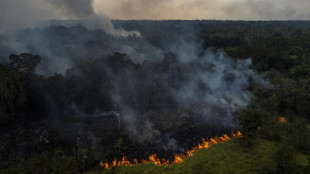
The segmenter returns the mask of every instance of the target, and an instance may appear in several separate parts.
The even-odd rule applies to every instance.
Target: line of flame
[[[232,132],[230,138],[228,135],[224,134],[223,136],[219,137],[212,138],[207,141],[203,138],[202,139],[202,143],[199,143],[197,147],[195,147],[192,149],[187,151],[186,154],[176,154],[173,162],[165,159],[159,159],[156,154],[150,155],[147,160],[143,160],[139,163],[137,159],[134,159],[132,164],[129,160],[128,162],[126,155],[125,157],[124,155],[121,161],[117,161],[115,157],[112,163],[106,163],[100,162],[100,166],[101,166],[106,169],[110,169],[115,166],[130,166],[144,164],[149,163],[153,163],[159,166],[172,164],[176,164],[184,162],[184,158],[187,158],[193,156],[193,153],[197,151],[199,149],[205,149],[209,148],[212,144],[217,144],[222,142],[226,142],[230,140],[234,137],[242,138],[243,137],[241,132],[237,131],[236,133]]]

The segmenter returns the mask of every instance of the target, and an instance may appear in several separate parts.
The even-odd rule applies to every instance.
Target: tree
[[[238,117],[240,124],[240,129],[243,135],[242,142],[246,144],[244,145],[251,145],[255,139],[258,135],[260,127],[261,127],[262,123],[263,114],[258,110],[250,108],[249,108],[242,111],[241,112]]]
[[[24,80],[21,75],[21,74],[11,70],[11,69],[6,66],[0,65],[0,127],[3,128],[11,121],[14,121],[21,111],[24,106],[24,104],[26,100],[26,94],[27,90],[26,87]]]
[[[289,144],[286,142],[282,142],[279,146],[275,154],[274,159],[277,163],[277,173],[285,174],[296,173],[302,173],[303,168],[299,165],[297,164],[296,159],[296,155],[295,157],[296,151],[293,146]]]
[[[13,54],[10,56],[10,60],[11,62],[9,64],[10,66],[18,71],[26,74],[31,76],[35,74],[35,70],[39,63],[40,63],[41,59],[42,58],[38,55],[33,55],[29,53],[22,53],[21,55],[17,55]]]

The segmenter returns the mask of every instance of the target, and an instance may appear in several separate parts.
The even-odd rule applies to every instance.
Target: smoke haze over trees
[[[233,60],[222,50],[209,49],[204,50],[198,37],[200,23],[193,21],[186,22],[178,21],[141,22],[141,27],[132,28],[127,22],[121,23],[116,21],[117,25],[130,30],[141,31],[141,36],[134,35],[125,37],[111,35],[103,30],[91,30],[81,25],[77,25],[70,27],[59,26],[13,31],[2,35],[0,39],[2,62],[8,62],[7,55],[13,53],[20,54],[26,52],[41,55],[40,62],[37,68],[37,73],[47,76],[33,76],[27,80],[27,96],[34,99],[26,102],[27,108],[24,113],[31,113],[32,117],[41,120],[45,120],[46,125],[56,128],[62,131],[73,140],[76,134],[81,134],[90,140],[91,146],[98,149],[105,147],[110,140],[100,143],[96,141],[97,137],[102,137],[101,132],[124,131],[133,142],[144,144],[153,144],[163,150],[181,151],[190,144],[180,136],[180,132],[188,130],[197,131],[193,137],[197,141],[202,134],[211,136],[218,133],[238,129],[238,123],[233,113],[238,110],[246,107],[251,98],[251,94],[248,90],[251,86],[249,79],[253,79],[255,83],[269,86],[267,82],[250,68],[252,64],[252,59],[238,60]],[[24,73],[24,69],[31,64],[19,65],[33,55],[23,54],[19,55],[12,55],[11,60],[18,62],[16,69],[17,73]],[[51,142],[43,131],[37,135]],[[150,28],[158,28],[151,32]],[[101,130],[105,127],[111,130]]]
[[[253,21],[186,21],[178,20],[156,21],[133,21],[111,20],[95,6],[99,2],[90,0],[77,0],[73,2],[68,0],[52,0],[0,1],[5,15],[0,15],[1,30],[0,37],[0,140],[0,168],[9,166],[14,162],[30,155],[44,153],[43,157],[52,156],[55,163],[65,160],[76,171],[87,171],[98,165],[99,161],[107,161],[127,155],[129,160],[136,158],[142,160],[155,153],[162,157],[171,160],[176,153],[183,153],[197,144],[201,138],[208,138],[240,129],[246,131],[244,141],[246,145],[253,145],[258,136],[271,141],[277,141],[283,144],[276,154],[278,159],[288,149],[287,161],[292,160],[293,149],[305,154],[309,154],[309,137],[307,124],[309,120],[309,32],[310,24],[306,21],[275,21],[271,22]],[[255,12],[260,15],[273,12],[273,8],[264,8],[267,2],[247,1],[246,5],[258,7]],[[288,119],[292,124],[282,125],[277,123],[278,115],[289,115]],[[7,12],[15,6],[23,6],[27,13],[23,15],[21,11]],[[285,168],[286,162],[277,161],[278,172]],[[307,14],[300,14],[289,8],[290,14],[307,16]],[[31,10],[38,5],[43,7],[37,10]],[[294,133],[286,135],[281,134],[290,131]],[[295,138],[297,133],[303,138]],[[291,171],[297,166],[289,166]],[[147,7],[153,4],[145,3]]]

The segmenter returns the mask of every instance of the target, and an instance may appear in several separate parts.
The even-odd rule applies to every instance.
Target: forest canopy
[[[294,161],[295,154],[310,155],[310,48],[310,22],[302,21],[272,21],[268,22],[224,21],[123,21],[117,20],[112,22],[116,27],[140,32],[142,36],[114,37],[102,30],[92,30],[80,25],[68,27],[58,25],[41,28],[19,30],[0,35],[0,96],[0,167],[9,173],[15,170],[25,170],[24,166],[35,166],[40,161],[52,160],[51,168],[60,165],[58,172],[70,171],[74,173],[89,171],[97,167],[100,161],[109,162],[115,158],[120,159],[125,154],[130,161],[137,157],[140,161],[155,153],[160,157],[172,160],[177,153],[182,153],[198,144],[201,138],[209,138],[240,130],[244,137],[238,141],[242,148],[254,149],[257,142],[270,141],[279,147],[273,155],[274,166],[262,168],[271,171],[292,173],[309,171],[310,161],[304,167]],[[279,123],[279,117],[285,117],[287,124]],[[31,159],[26,164],[25,159]]]

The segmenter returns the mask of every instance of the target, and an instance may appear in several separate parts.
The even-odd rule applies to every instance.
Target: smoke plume
[[[54,5],[59,12],[62,13],[67,16],[80,19],[87,18],[94,15],[95,14],[93,6],[93,0],[73,0],[75,1],[69,0],[46,0],[49,2]]]
[[[251,98],[251,94],[248,90],[250,77],[258,83],[267,83],[251,69],[251,59],[241,60],[234,60],[227,56],[223,50],[205,49],[199,37],[201,23],[197,21],[113,21],[116,27],[141,32],[141,37],[134,35],[126,37],[116,37],[110,34],[105,30],[94,30],[79,24],[82,21],[72,21],[76,23],[70,27],[60,26],[70,21],[54,21],[55,25],[41,28],[29,29],[7,32],[0,36],[0,60],[5,63],[10,54],[28,52],[42,56],[42,61],[36,72],[51,78],[51,82],[48,86],[59,84],[53,83],[53,79],[63,79],[61,88],[65,89],[45,94],[47,106],[48,116],[54,124],[72,133],[84,130],[92,135],[90,139],[94,139],[99,128],[111,127],[112,131],[126,130],[133,142],[161,144],[163,149],[176,149],[184,141],[183,137],[199,137],[223,130],[233,130],[238,128],[238,122],[233,113],[239,109],[246,107]],[[72,120],[70,116],[77,117],[80,121],[67,123],[62,119]],[[182,136],[190,133],[189,129],[199,130],[193,135]],[[90,125],[89,120],[96,120]],[[68,91],[64,93],[57,93],[60,91]],[[63,74],[53,76],[57,73]]]
[[[41,27],[42,25],[46,26],[51,25],[45,20],[81,20],[80,23],[82,23],[91,29],[103,29],[108,33],[114,36],[121,37],[126,37],[134,35],[139,36],[141,34],[137,31],[126,31],[123,29],[116,29],[111,22],[111,20],[106,16],[104,12],[96,13],[93,6],[93,0],[42,0],[27,0],[23,1],[15,0],[8,1],[4,0],[0,0],[0,23],[2,24],[0,28],[0,32],[4,32],[8,30],[24,28],[29,27]]]
[[[122,29],[115,29],[109,18],[102,12],[98,15],[94,10],[93,4],[93,0],[74,0],[76,1],[68,0],[47,0],[52,4],[53,4],[58,11],[71,19],[85,19],[86,23],[85,24],[89,27],[93,29],[102,29],[106,31],[108,33],[112,35],[126,37],[130,36],[134,34],[138,36],[140,33],[136,31],[132,31],[128,32]]]

